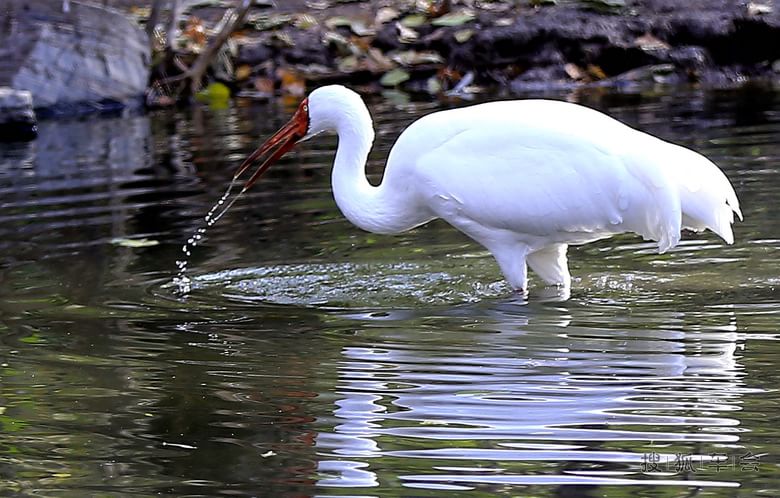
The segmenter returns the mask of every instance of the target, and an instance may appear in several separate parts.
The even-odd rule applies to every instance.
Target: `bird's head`
[[[250,166],[269,151],[274,150],[272,154],[266,158],[245,184],[243,190],[247,190],[277,161],[288,152],[293,149],[296,144],[326,131],[337,130],[340,124],[340,118],[345,116],[345,110],[351,108],[356,101],[361,104],[356,107],[366,110],[358,94],[351,90],[339,85],[331,85],[315,89],[299,105],[291,119],[243,161],[234,176],[234,180],[238,179]]]

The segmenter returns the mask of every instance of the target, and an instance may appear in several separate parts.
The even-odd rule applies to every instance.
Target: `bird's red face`
[[[297,110],[288,123],[281,128],[242,162],[234,176],[234,180],[239,178],[254,162],[278,145],[277,149],[263,162],[244,185],[243,190],[247,190],[277,161],[294,147],[307,134],[309,126],[309,107],[308,98],[302,101]]]

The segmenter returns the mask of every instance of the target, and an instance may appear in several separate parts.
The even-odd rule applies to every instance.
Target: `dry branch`
[[[190,79],[190,89],[193,94],[199,90],[203,76],[214,58],[219,52],[221,48],[226,42],[233,31],[242,24],[247,13],[252,4],[251,0],[239,0],[240,4],[226,12],[219,24],[222,27],[215,37],[210,41],[205,49],[198,57],[186,73],[186,78]]]

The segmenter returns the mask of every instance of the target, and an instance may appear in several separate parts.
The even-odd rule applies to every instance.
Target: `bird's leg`
[[[519,293],[524,294],[527,288],[527,278],[526,255],[529,249],[524,245],[516,244],[508,245],[503,245],[498,248],[489,248],[493,254],[501,270],[510,286]]]
[[[568,269],[566,251],[567,253],[567,244],[554,244],[528,254],[527,259],[528,264],[533,271],[543,280],[549,285],[554,285],[565,289],[570,288],[571,277]]]

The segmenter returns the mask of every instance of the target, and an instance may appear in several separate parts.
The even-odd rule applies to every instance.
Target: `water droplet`
[[[186,274],[188,267],[188,259],[192,254],[191,249],[195,248],[203,238],[208,228],[214,225],[232,206],[244,193],[246,189],[242,189],[232,200],[225,205],[236,183],[235,177],[228,186],[225,192],[219,200],[213,205],[204,218],[206,225],[197,228],[194,235],[187,239],[187,241],[182,247],[182,251],[186,257],[184,260],[177,260],[176,265],[178,270],[177,275],[173,278],[173,282],[180,294],[188,294],[191,290],[191,279]]]

